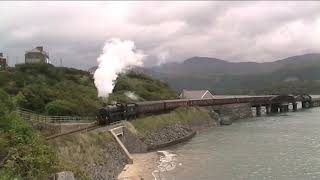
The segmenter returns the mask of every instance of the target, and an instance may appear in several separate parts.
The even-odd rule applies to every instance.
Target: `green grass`
[[[185,108],[179,108],[169,113],[165,114],[150,116],[139,118],[133,121],[132,122],[133,125],[141,135],[145,134],[148,130],[149,131],[160,129],[167,126],[175,124],[190,125],[194,125],[209,124],[212,120],[207,109],[203,108],[195,107],[187,107]]]
[[[85,164],[101,164],[107,161],[106,158],[108,158],[108,154],[106,154],[105,149],[107,148],[107,144],[112,144],[116,145],[115,142],[110,133],[106,132],[88,132],[90,133],[78,134],[73,134],[57,138],[50,141],[51,146],[53,147],[58,157],[62,167],[66,170],[72,171],[78,178],[83,179],[90,179],[88,173],[85,169]]]

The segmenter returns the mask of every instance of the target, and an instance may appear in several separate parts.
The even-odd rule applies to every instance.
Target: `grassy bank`
[[[151,116],[142,117],[132,121],[133,126],[137,129],[138,132],[142,135],[149,131],[153,131],[169,126],[177,124],[180,124],[189,127],[196,126],[209,125],[213,125],[215,124],[215,120],[210,116],[210,114],[209,110],[205,108],[195,107],[182,107],[184,108],[179,108],[169,113]]]
[[[109,133],[105,132],[97,132],[96,131],[83,134],[74,134],[53,139],[50,143],[54,149],[61,163],[63,164],[64,170],[68,170],[73,172],[77,178],[82,179],[113,179],[117,177],[118,173],[120,173],[126,162],[126,159],[119,149],[115,141]]]

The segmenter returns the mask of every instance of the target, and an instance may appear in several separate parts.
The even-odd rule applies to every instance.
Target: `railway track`
[[[86,132],[91,131],[100,127],[102,126],[99,126],[95,124],[95,125],[90,126],[83,128],[67,132],[63,133],[56,134],[51,136],[46,137],[47,140],[55,139],[55,138],[63,136],[72,134],[82,132]]]
[[[51,140],[62,136],[78,133],[84,133],[98,129],[102,128],[106,128],[104,130],[106,131],[117,126],[121,125],[122,123],[122,121],[117,121],[119,122],[115,122],[105,126],[98,125],[96,124],[83,128],[67,132],[63,133],[56,134],[51,136],[46,137],[47,140]]]

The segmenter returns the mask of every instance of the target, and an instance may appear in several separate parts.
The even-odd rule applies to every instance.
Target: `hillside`
[[[171,89],[168,84],[164,82],[150,77],[144,74],[137,72],[132,71],[128,71],[128,72],[120,74],[119,75],[115,82],[115,86],[112,93],[109,97],[109,102],[113,101],[122,102],[146,101],[158,100],[167,99],[173,99],[177,97],[176,92]]]
[[[318,80],[320,79],[320,54],[304,54],[306,55],[295,56],[272,62],[261,63],[245,62],[234,63],[212,58],[200,57],[196,57],[188,59],[181,63],[173,63],[142,70],[146,73],[156,78],[162,79],[171,85],[178,92],[184,89],[209,89],[218,94],[251,94],[265,92],[276,92],[276,90],[280,85],[284,86],[289,83],[283,83],[290,81],[290,87],[294,86],[295,82],[298,84],[303,84],[307,87],[299,88],[302,92],[311,93],[320,93],[320,89],[316,91],[310,84],[318,84]],[[308,83],[304,82],[306,81],[311,81]]]
[[[26,108],[41,113],[52,115],[95,115],[98,108],[102,106],[97,96],[97,92],[92,79],[88,73],[84,71],[71,68],[57,67],[47,64],[22,64],[15,67],[16,68],[11,68],[5,71],[0,71],[0,87],[13,97],[17,104],[21,107]]]

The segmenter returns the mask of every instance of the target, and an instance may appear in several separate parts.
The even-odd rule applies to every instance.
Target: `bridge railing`
[[[73,130],[77,129],[82,128],[95,121],[95,117],[90,117],[88,116],[84,117],[78,116],[48,116],[39,114],[27,109],[17,107],[19,108],[15,109],[19,116],[29,123],[32,127],[38,130],[48,136],[65,132],[69,130]]]

